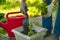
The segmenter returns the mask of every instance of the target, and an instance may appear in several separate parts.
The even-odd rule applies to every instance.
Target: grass
[[[7,34],[6,33],[3,28],[0,27],[0,38],[3,34]]]

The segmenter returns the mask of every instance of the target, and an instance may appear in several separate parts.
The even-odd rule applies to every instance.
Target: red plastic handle
[[[7,12],[6,18],[8,18],[8,15],[13,14],[22,13],[20,12],[9,12],[8,14]]]

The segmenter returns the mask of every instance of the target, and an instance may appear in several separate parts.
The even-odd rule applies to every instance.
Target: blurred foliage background
[[[9,12],[16,11],[20,11],[20,6],[21,0],[1,0],[0,3],[0,12],[6,13]],[[38,16],[40,13],[40,0],[32,0],[34,1],[30,0],[28,0],[26,1],[28,8],[28,13],[31,17],[34,16]]]
[[[0,12],[2,12],[6,14],[8,12],[16,11],[20,11],[20,6],[21,0],[0,0]],[[34,1],[30,0],[28,0],[26,1],[28,8],[28,13],[30,17],[31,17],[35,16],[34,17],[42,14],[41,13],[40,9],[41,7],[40,8],[42,1],[43,0],[32,0]],[[56,10],[56,7],[58,6],[56,6],[54,10]],[[42,5],[43,5],[43,4],[42,3]]]

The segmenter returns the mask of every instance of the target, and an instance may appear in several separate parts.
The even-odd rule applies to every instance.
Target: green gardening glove
[[[29,26],[28,28],[29,24],[29,20],[27,19],[26,18],[23,22],[23,29],[25,30],[29,30]]]

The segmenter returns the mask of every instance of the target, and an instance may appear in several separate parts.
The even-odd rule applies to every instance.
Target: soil
[[[28,30],[23,30],[21,33],[25,34],[23,35],[28,35],[29,37],[28,33],[31,32]],[[35,35],[37,32],[33,30],[32,29],[32,33],[33,31]]]
[[[42,17],[40,16],[38,17],[30,18],[30,21],[35,21],[39,23],[40,25],[42,23],[42,19],[41,21]],[[24,30],[20,33],[22,33],[26,35],[28,35],[29,30]],[[32,30],[34,33],[35,35],[36,33],[36,31]]]

